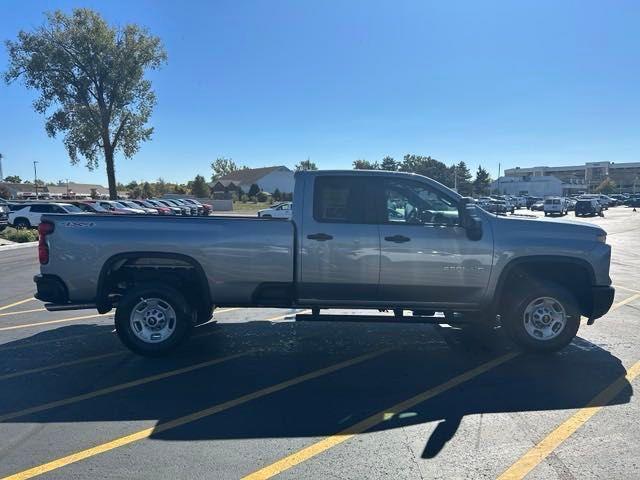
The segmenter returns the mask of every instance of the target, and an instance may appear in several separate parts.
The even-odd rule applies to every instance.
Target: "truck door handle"
[[[307,235],[307,238],[311,240],[324,241],[330,240],[334,238],[332,237],[334,236],[323,233],[316,233],[318,234],[313,234]]]
[[[409,242],[411,238],[401,235],[395,235],[393,236],[386,236],[385,239],[387,241],[397,243],[402,243]]]

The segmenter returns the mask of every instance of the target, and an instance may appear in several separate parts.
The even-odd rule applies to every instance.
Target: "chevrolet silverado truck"
[[[415,315],[439,317],[441,323],[504,328],[516,345],[530,351],[553,351],[565,347],[576,335],[582,315],[591,323],[609,310],[615,293],[609,276],[610,250],[604,229],[587,224],[519,217],[502,218],[492,214],[434,180],[416,174],[376,171],[308,171],[296,173],[292,218],[115,216],[43,215],[39,240],[40,274],[35,277],[37,296],[50,311],[90,308],[104,314],[115,308],[115,327],[122,342],[138,355],[163,356],[185,341],[194,326],[210,320],[216,307],[276,307],[312,309],[313,315],[326,308],[382,309],[395,311],[397,321],[407,309]]]

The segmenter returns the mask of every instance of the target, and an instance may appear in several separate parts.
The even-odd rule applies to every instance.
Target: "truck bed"
[[[174,217],[107,215],[44,215],[43,220],[55,224],[54,232],[47,236],[50,252],[49,262],[41,268],[42,275],[55,272],[65,284],[69,293],[69,302],[94,302],[102,268],[117,256],[144,252],[186,257],[195,261],[206,275],[212,298],[224,298],[227,302],[239,305],[252,304],[257,292],[264,287],[286,288],[292,284],[294,276],[294,227],[291,221],[240,217]]]

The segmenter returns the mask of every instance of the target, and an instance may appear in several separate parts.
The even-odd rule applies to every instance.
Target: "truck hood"
[[[576,221],[561,219],[546,219],[530,217],[498,217],[488,214],[495,230],[507,233],[512,232],[525,233],[533,237],[561,236],[567,238],[574,238],[579,237],[583,239],[589,238],[595,240],[597,236],[606,235],[606,231],[602,228],[598,226]]]

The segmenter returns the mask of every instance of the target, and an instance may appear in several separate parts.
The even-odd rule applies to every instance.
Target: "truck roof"
[[[295,172],[295,177],[311,177],[329,175],[352,176],[367,176],[390,177],[401,177],[411,179],[420,179],[421,181],[425,181],[440,190],[444,191],[448,194],[457,196],[461,198],[463,197],[452,189],[428,177],[414,173],[378,170],[364,170],[357,169],[353,170],[306,170]]]

